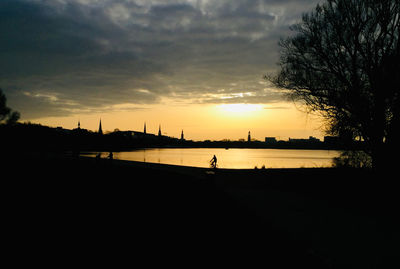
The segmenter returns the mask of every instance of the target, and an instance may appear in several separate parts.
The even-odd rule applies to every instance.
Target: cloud
[[[227,102],[230,95],[229,102],[275,102],[282,97],[258,82],[264,74],[275,69],[278,58],[278,37],[289,34],[288,26],[300,18],[301,13],[313,7],[319,1],[267,0],[250,1],[204,0],[169,0],[165,1],[141,0],[1,0],[0,5],[0,75],[0,85],[5,91],[13,108],[21,111],[24,118],[67,115],[79,111],[92,111],[115,107],[121,104],[132,104],[125,107],[136,108],[135,104],[151,104],[160,102],[165,98],[195,102]],[[240,93],[249,93],[249,95],[234,95]]]

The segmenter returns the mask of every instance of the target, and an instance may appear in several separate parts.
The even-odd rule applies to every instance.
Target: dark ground
[[[207,169],[145,164],[131,162],[102,160],[98,162],[89,158],[74,159],[59,155],[40,154],[8,156],[2,160],[3,223],[6,249],[16,266],[25,261],[30,264],[87,266],[93,265],[116,266],[124,264],[129,265],[191,267],[199,265],[204,267],[229,266],[280,268],[399,268],[399,255],[398,188],[393,175],[385,176],[366,170],[308,169],[227,170],[219,169],[214,173]]]

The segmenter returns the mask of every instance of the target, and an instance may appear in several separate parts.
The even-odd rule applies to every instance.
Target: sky
[[[187,139],[200,140],[245,139],[249,130],[255,139],[262,140],[267,136],[282,139],[314,136],[322,138],[322,122],[317,116],[304,113],[300,105],[287,100],[282,91],[274,88],[263,76],[279,71],[279,40],[292,34],[289,27],[300,20],[303,13],[311,11],[319,1],[313,0],[98,0],[0,0],[0,85],[7,97],[7,105],[21,113],[21,120],[52,126],[61,126],[69,129],[76,128],[79,120],[83,129],[96,130],[101,118],[103,130],[110,131],[117,129],[142,131],[145,121],[148,132],[157,133],[160,124],[163,134],[179,138],[182,129]]]

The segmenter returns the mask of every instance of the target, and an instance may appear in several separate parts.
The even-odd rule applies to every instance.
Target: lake
[[[290,168],[313,167],[328,167],[332,166],[333,158],[340,156],[340,151],[330,150],[313,150],[279,149],[245,149],[201,148],[158,148],[154,149],[145,149],[122,152],[113,152],[114,159],[166,164],[199,167],[209,167],[209,163],[214,154],[218,160],[218,168],[252,169],[256,166],[260,169],[263,165],[267,168]],[[105,158],[109,155],[107,152],[102,152],[100,157]],[[95,156],[98,152],[82,154],[88,156]]]

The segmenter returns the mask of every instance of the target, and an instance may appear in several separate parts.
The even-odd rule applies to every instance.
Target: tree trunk
[[[374,108],[372,116],[373,117],[372,122],[371,138],[372,146],[371,144],[372,156],[372,164],[374,169],[380,171],[385,170],[386,164],[386,156],[384,139],[385,135],[385,127],[386,123],[385,110],[384,99],[382,95],[383,90],[378,88],[375,93],[375,97]]]
[[[375,143],[374,141],[371,151],[372,165],[374,170],[380,172],[386,170],[387,168],[386,154],[384,148],[384,144],[383,142],[379,143],[377,140]]]

